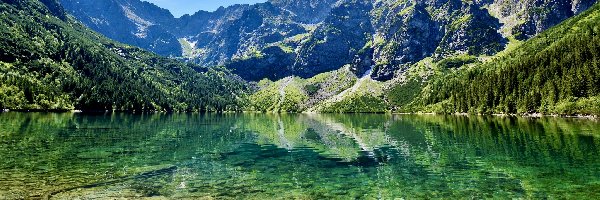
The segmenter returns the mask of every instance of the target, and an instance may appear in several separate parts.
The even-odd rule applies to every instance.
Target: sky
[[[226,6],[237,4],[253,4],[262,2],[266,2],[266,0],[144,0],[155,4],[160,7],[170,10],[175,17],[179,17],[185,14],[192,14],[200,10],[213,11],[217,9],[221,6],[228,7]]]

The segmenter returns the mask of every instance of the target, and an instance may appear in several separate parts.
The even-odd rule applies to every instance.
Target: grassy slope
[[[303,79],[296,77],[290,77],[274,82],[265,79],[258,83],[259,90],[251,95],[249,99],[250,104],[247,106],[247,110],[266,112],[301,112],[309,110],[324,102],[325,100],[334,96],[351,87],[356,82],[357,77],[349,71],[347,66],[339,70],[323,73],[309,79]],[[284,98],[281,97],[283,93]]]

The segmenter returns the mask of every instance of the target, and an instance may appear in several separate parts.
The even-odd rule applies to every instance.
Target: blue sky
[[[226,7],[230,5],[237,4],[253,4],[262,2],[266,2],[266,0],[144,0],[155,4],[163,8],[169,9],[175,17],[179,17],[185,14],[192,14],[200,10],[213,11],[222,6]]]

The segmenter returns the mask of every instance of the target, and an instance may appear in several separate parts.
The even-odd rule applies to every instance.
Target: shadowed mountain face
[[[169,27],[164,25],[172,24],[174,18],[168,10],[159,8],[148,2],[123,0],[111,1],[104,0],[100,1],[80,0],[62,1],[63,6],[74,15],[82,22],[92,29],[97,31],[112,39],[125,43],[141,47],[162,55],[178,55],[182,52],[178,41],[174,34],[169,31]]]
[[[175,19],[168,11],[149,3],[138,0],[105,0],[101,1],[79,0],[61,0],[65,9],[89,27],[113,39],[147,49],[162,55],[180,57],[205,66],[225,65],[247,80],[278,79],[291,75],[310,77],[320,73],[338,69],[347,64],[351,64],[355,74],[362,74],[373,66],[377,66],[371,76],[377,80],[388,80],[394,77],[395,72],[427,57],[442,58],[463,54],[476,55],[492,55],[504,49],[510,39],[525,40],[556,24],[589,8],[596,0],[558,0],[554,1],[536,0],[517,1],[513,0],[480,0],[476,1],[444,0],[276,0],[254,5],[235,5],[212,12],[201,11]]]

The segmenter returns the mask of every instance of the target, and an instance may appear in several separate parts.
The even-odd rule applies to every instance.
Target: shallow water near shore
[[[216,199],[327,199],[460,198],[564,198],[591,199],[600,196],[600,122],[583,119],[466,116],[343,114],[338,115],[312,114],[271,115],[267,114],[157,114],[150,115],[59,113],[19,113],[9,112],[0,114],[0,199]]]

